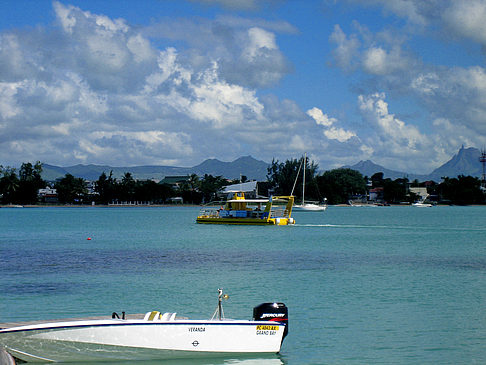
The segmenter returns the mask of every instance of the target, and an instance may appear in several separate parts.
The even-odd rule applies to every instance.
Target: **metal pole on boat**
[[[229,295],[225,294],[223,294],[223,289],[218,289],[218,294],[219,292],[218,299],[218,306],[219,320],[223,320],[225,317],[224,318],[224,313],[222,305],[222,301],[223,299],[227,300],[229,297]]]
[[[222,299],[223,299],[227,300],[229,297],[229,295],[225,294],[223,294],[223,289],[218,289],[218,306],[215,311],[211,319],[213,321],[217,314],[219,320],[224,320],[224,312],[222,306]]]
[[[218,299],[218,310],[219,320],[222,320],[222,299],[223,291],[222,289],[218,289],[218,294],[219,292]]]

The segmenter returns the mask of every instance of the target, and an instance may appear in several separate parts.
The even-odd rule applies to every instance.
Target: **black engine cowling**
[[[284,323],[285,327],[284,334],[282,339],[286,337],[288,333],[288,309],[284,303],[263,303],[253,308],[253,320],[264,321],[274,321]]]

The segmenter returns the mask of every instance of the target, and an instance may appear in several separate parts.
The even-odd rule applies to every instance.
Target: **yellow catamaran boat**
[[[226,201],[224,206],[214,207],[216,206],[202,208],[196,220],[197,223],[210,224],[227,224],[250,225],[290,225],[296,223],[291,216],[294,200],[294,196],[273,196],[268,199],[246,199],[243,192],[236,192],[232,199]]]

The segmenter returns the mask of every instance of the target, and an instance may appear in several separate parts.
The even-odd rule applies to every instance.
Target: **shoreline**
[[[0,205],[0,208],[12,209],[25,208],[96,208],[144,208],[151,207],[158,208],[162,207],[166,208],[187,207],[204,207],[206,204],[118,204],[110,205],[100,204],[96,205],[60,204],[47,204],[29,205],[11,204],[9,205]],[[333,205],[328,205],[328,207],[356,207],[354,208],[363,207],[411,207],[411,204],[398,204],[380,205],[366,204],[360,205],[338,204]],[[449,207],[458,206],[486,206],[485,204],[458,205],[444,204],[438,204],[433,206]]]
[[[19,208],[52,208],[56,207],[63,208],[113,208],[124,207],[122,208],[130,207],[134,208],[149,207],[199,207],[204,205],[192,204],[120,204],[110,205],[100,204],[94,205],[82,204],[39,204],[35,205],[29,204],[27,205],[13,204],[11,205],[0,205],[0,208],[8,208],[12,209]]]

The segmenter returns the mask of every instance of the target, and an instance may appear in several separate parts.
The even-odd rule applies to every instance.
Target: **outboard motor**
[[[263,303],[253,308],[253,320],[262,321],[271,321],[280,322],[285,324],[284,334],[282,340],[287,336],[288,332],[288,309],[284,303]]]

